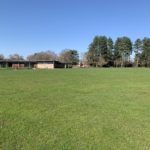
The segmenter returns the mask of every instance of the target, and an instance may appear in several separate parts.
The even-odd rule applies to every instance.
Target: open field
[[[31,150],[29,149],[38,150],[48,149],[53,150],[129,150],[146,150],[150,149],[150,69],[81,69],[32,70],[20,70],[16,71],[12,70],[0,70],[0,150],[14,150],[16,149]]]

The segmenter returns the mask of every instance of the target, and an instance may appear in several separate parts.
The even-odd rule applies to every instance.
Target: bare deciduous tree
[[[20,56],[20,55],[16,53],[17,54],[13,54],[9,56],[9,60],[24,60],[23,56]]]
[[[4,60],[4,55],[2,54],[0,54],[0,60]]]
[[[77,50],[67,49],[64,50],[63,49],[59,56],[59,60],[63,62],[70,63],[74,65],[78,64],[79,60],[79,55]]]
[[[54,52],[48,50],[48,51],[43,52],[45,51],[35,53],[28,56],[27,59],[28,60],[49,60],[54,61],[52,60],[57,60],[57,56]]]

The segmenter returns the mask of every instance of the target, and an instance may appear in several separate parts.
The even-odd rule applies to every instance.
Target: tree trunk
[[[139,61],[139,59],[137,59],[136,67],[138,67]]]

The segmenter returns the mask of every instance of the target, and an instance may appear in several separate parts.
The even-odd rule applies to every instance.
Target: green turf
[[[33,150],[113,150],[146,150],[150,149],[150,69],[112,69],[73,69],[39,70],[0,70],[0,150]]]

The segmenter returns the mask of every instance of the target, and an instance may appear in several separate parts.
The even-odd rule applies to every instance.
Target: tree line
[[[133,42],[132,42],[130,38],[126,36],[120,37],[118,37],[114,42],[111,37],[101,36],[95,36],[92,42],[89,44],[88,51],[84,53],[84,54],[80,60],[79,59],[79,53],[77,50],[71,49],[65,49],[61,51],[58,55],[55,52],[51,51],[43,51],[34,53],[27,56],[26,60],[31,60],[29,61],[38,60],[49,60],[54,61],[54,60],[63,62],[70,63],[73,65],[77,65],[80,61],[80,65],[86,67],[86,66],[90,67],[130,67],[134,66],[139,67],[150,67],[150,38],[146,37],[142,39],[138,38]],[[8,60],[25,60],[23,57],[18,54],[11,54],[7,59]],[[0,54],[0,60],[5,60],[5,59],[4,55]],[[133,55],[134,53],[134,57],[133,59]],[[132,60],[131,58],[132,55]]]
[[[85,54],[83,60],[84,63],[91,66],[98,67],[129,67],[133,66],[140,67],[150,67],[150,38],[145,37],[144,39],[139,39],[141,38],[136,39],[135,42],[132,42],[130,38],[125,36],[121,37],[118,37],[115,42],[113,41],[111,37],[101,36],[95,36],[92,42],[89,46],[88,50]],[[133,57],[131,60],[131,56],[133,53],[133,51],[135,55],[133,61]]]
[[[40,60],[59,61],[67,63],[71,63],[73,65],[77,65],[79,61],[79,55],[77,50],[71,49],[65,49],[61,51],[59,55],[58,56],[55,52],[48,50],[49,51],[44,51],[38,52],[28,55],[26,59],[22,56],[18,54],[13,54],[8,56],[10,57],[6,58],[5,59],[4,55],[0,54],[0,60],[10,60],[14,61],[23,60],[35,61],[38,60],[38,61]]]

